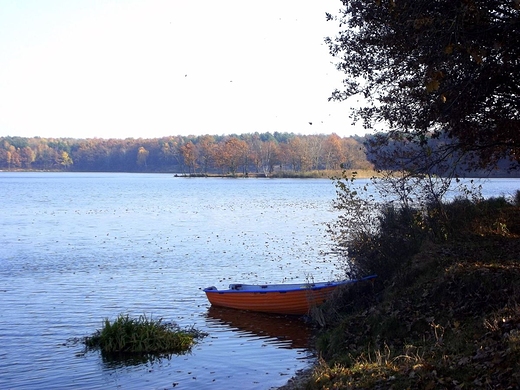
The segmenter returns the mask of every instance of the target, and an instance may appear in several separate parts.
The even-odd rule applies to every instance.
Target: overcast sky
[[[236,134],[274,131],[313,134],[363,135],[364,129],[351,127],[348,103],[327,102],[332,90],[341,86],[342,74],[336,70],[323,39],[337,31],[334,23],[325,21],[325,12],[336,12],[341,6],[340,0],[266,0],[260,1],[224,0],[0,0],[0,136],[102,138],[153,138],[171,135]]]

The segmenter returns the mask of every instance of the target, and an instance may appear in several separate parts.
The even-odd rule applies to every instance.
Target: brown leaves
[[[414,262],[410,275],[401,275],[378,294],[378,302],[373,302],[371,307],[355,311],[344,317],[339,332],[329,338],[332,362],[342,360],[345,364],[322,367],[329,375],[321,375],[319,382],[311,383],[310,389],[341,388],[359,389],[364,388],[382,389],[393,388],[431,389],[514,388],[520,379],[520,274],[520,264],[517,256],[520,240],[519,236],[506,240],[493,235],[485,235],[470,243],[462,239],[451,245],[429,245],[426,252],[419,255],[428,257],[429,261]],[[342,301],[346,305],[356,297],[351,295]],[[494,264],[495,252],[500,254],[500,261]]]

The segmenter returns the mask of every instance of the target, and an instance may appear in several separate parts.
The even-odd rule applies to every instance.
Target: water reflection
[[[209,327],[224,326],[238,332],[245,337],[258,337],[264,339],[268,343],[283,349],[303,349],[308,350],[311,348],[312,328],[299,317],[252,312],[212,306],[208,310],[206,317]]]
[[[118,369],[128,367],[151,364],[162,363],[165,361],[171,361],[173,356],[187,355],[191,353],[191,349],[175,353],[141,353],[119,352],[106,352],[97,347],[89,347],[85,345],[85,337],[75,337],[65,340],[64,346],[75,348],[82,346],[82,351],[76,353],[76,357],[82,358],[88,355],[93,355],[100,358],[105,369]]]
[[[137,366],[149,364],[159,364],[165,361],[171,361],[173,353],[149,354],[114,353],[110,353],[98,352],[101,356],[103,365],[105,369],[117,369],[121,368]],[[180,355],[185,353],[181,353]]]

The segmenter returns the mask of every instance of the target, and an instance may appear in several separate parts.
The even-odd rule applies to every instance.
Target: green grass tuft
[[[173,323],[163,323],[161,319],[154,319],[150,316],[142,315],[137,319],[130,318],[129,315],[120,314],[114,322],[110,322],[108,318],[104,320],[102,329],[96,331],[91,337],[86,337],[85,342],[86,347],[90,349],[99,349],[104,353],[135,353],[150,354],[173,353],[182,353],[190,350],[197,338],[205,336],[202,333],[192,328],[186,329],[182,329]]]

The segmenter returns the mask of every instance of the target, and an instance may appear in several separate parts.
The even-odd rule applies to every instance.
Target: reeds
[[[156,320],[141,314],[138,319],[129,318],[129,315],[120,314],[112,324],[107,317],[104,321],[104,325],[102,329],[97,331],[90,337],[86,337],[85,344],[89,349],[99,349],[104,353],[180,353],[188,351],[193,346],[196,338],[204,336],[202,333],[192,328],[188,329],[181,329],[174,323],[163,323],[161,318]]]

